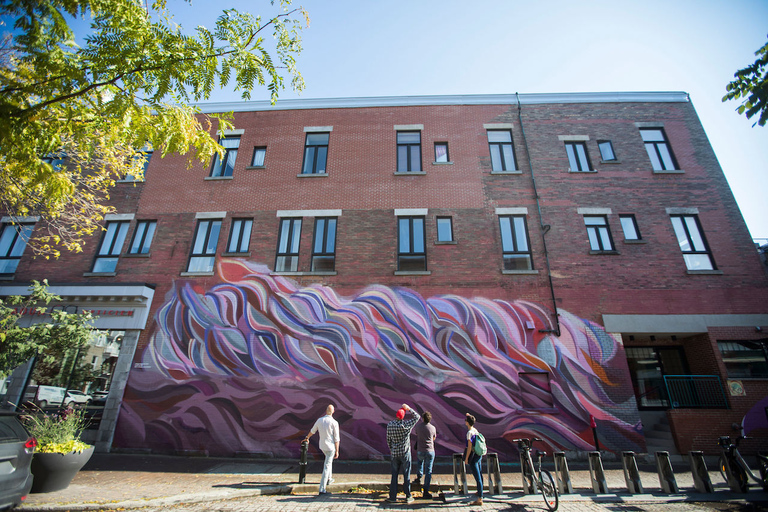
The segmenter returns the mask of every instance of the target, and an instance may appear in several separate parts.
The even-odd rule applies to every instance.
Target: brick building
[[[363,98],[203,105],[203,112],[234,111],[235,130],[221,133],[226,156],[188,170],[183,156],[150,157],[144,182],[120,181],[112,195],[116,211],[82,254],[65,254],[57,261],[36,260],[13,243],[17,229],[6,223],[0,243],[4,280],[0,294],[20,293],[31,279],[48,278],[67,306],[98,311],[97,327],[122,345],[99,384],[84,384],[85,391],[109,391],[99,431],[92,436],[100,449],[229,455],[252,452],[295,457],[304,433],[332,401],[342,428],[341,456],[358,459],[388,454],[383,428],[403,402],[432,412],[438,431],[438,456],[462,450],[465,411],[474,414],[492,449],[512,458],[514,437],[535,435],[557,450],[593,450],[590,417],[595,417],[601,450],[646,452],[658,449],[715,451],[715,439],[739,422],[751,434],[767,433],[768,379],[765,346],[768,323],[768,281],[731,192],[687,94],[667,92]],[[19,368],[7,394],[19,393],[30,368]]]

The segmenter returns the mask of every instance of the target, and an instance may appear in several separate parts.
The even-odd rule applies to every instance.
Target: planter
[[[71,452],[66,454],[54,453],[35,453],[32,460],[31,469],[34,479],[31,493],[44,493],[58,491],[67,488],[75,476],[91,457],[95,448],[91,447],[79,453]]]

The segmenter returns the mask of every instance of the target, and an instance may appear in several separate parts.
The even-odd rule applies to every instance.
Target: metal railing
[[[670,406],[674,408],[729,408],[724,387],[719,376],[715,375],[668,375],[663,377]]]

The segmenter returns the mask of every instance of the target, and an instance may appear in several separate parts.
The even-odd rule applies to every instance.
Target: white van
[[[33,402],[37,405],[42,408],[48,405],[61,405],[64,399],[65,389],[62,387],[39,385],[29,385],[25,392],[23,402]]]

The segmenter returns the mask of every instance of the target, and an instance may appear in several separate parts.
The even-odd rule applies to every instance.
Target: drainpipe
[[[543,219],[539,197],[537,190],[535,177],[521,115],[521,105],[518,93],[516,91],[515,95],[517,100],[518,112],[518,117],[531,175],[534,195],[536,202],[539,219],[547,271],[555,319],[555,329],[540,329],[539,332],[544,333],[554,333],[558,338],[561,334],[561,330],[558,310],[552,277],[545,236],[552,226],[543,224]]]

